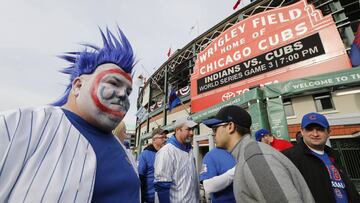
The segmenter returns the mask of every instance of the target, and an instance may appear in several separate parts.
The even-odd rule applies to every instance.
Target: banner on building
[[[274,9],[257,14],[239,22],[226,30],[216,38],[201,52],[197,56],[191,80],[191,112],[197,112],[232,98],[245,92],[254,87],[262,86],[283,81],[351,68],[350,61],[331,15],[323,16],[320,10],[316,10],[313,5],[309,4],[303,0],[288,6]]]

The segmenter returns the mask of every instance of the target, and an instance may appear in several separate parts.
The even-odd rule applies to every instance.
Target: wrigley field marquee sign
[[[191,104],[192,112],[198,112],[248,91],[252,87],[265,85],[293,79],[351,68],[349,59],[331,15],[323,16],[320,10],[316,10],[312,5],[303,0],[288,6],[274,9],[254,15],[233,25],[216,38],[201,52],[197,56],[191,80]]]

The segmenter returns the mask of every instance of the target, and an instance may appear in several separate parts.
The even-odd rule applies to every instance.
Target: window
[[[335,108],[333,103],[332,98],[330,93],[323,93],[319,94],[313,95],[314,100],[317,111],[320,112],[324,111],[335,110]]]
[[[292,102],[290,98],[286,99],[285,100],[284,98],[283,103],[285,114],[287,117],[292,116],[294,116],[295,115],[294,110],[292,104]]]

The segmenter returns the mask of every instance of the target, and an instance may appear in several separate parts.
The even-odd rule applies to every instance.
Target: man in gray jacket
[[[215,136],[217,147],[221,147],[227,149],[234,156],[237,161],[234,180],[233,184],[234,188],[234,194],[237,202],[265,202],[269,203],[290,202],[305,202],[310,203],[314,201],[310,191],[304,179],[296,167],[284,155],[265,144],[257,142],[250,138],[251,117],[245,110],[238,106],[232,105],[223,108],[218,112],[214,118],[206,120],[202,123],[213,129]]]

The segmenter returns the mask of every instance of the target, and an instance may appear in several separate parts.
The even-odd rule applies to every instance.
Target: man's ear
[[[77,77],[73,80],[72,85],[72,91],[75,97],[77,97],[79,94],[82,84],[82,79],[81,77]]]
[[[305,134],[303,133],[305,129],[301,128],[300,133],[301,131],[301,136],[303,136]]]
[[[226,126],[228,128],[229,132],[229,133],[233,133],[237,130],[236,129],[235,123],[231,122]]]
[[[331,131],[329,127],[328,129],[326,129],[328,133],[328,139],[330,136]]]

